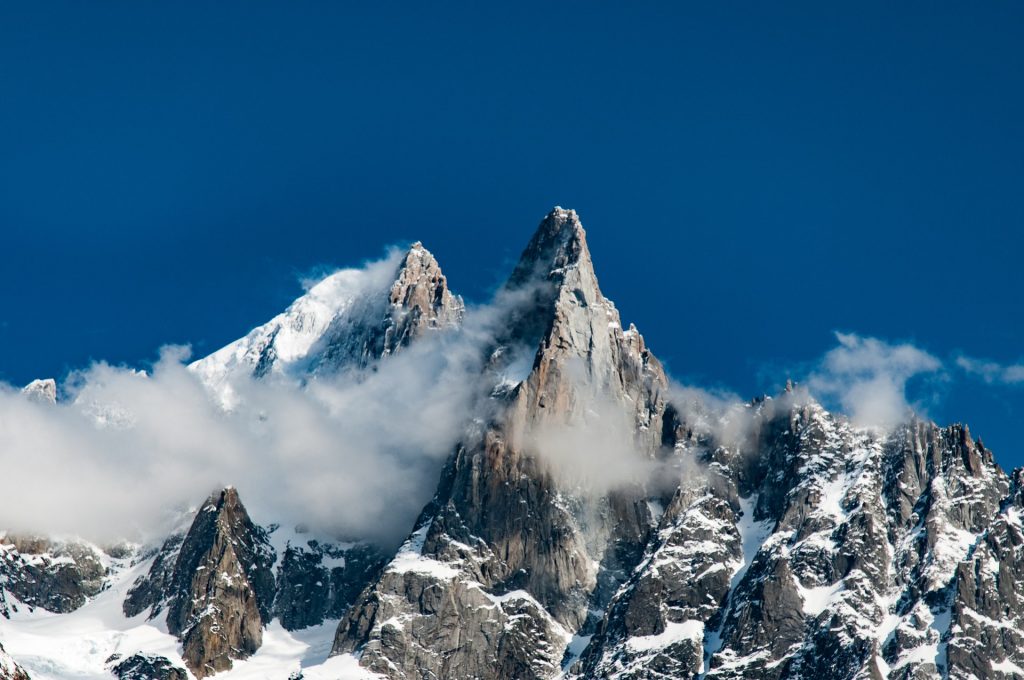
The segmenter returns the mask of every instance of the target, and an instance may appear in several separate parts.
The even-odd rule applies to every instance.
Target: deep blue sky
[[[471,300],[484,300],[517,256],[540,217],[554,204],[577,208],[584,220],[604,290],[679,378],[754,395],[833,347],[835,329],[917,344],[948,362],[959,352],[1007,363],[1021,360],[1024,229],[1024,5],[1018,2],[956,3],[539,3],[140,3],[5,3],[0,12],[0,379],[17,383],[83,366],[93,358],[135,364],[153,359],[162,343],[190,343],[202,355],[272,316],[299,292],[297,277],[318,266],[355,264],[391,244],[420,238],[437,255],[453,286]],[[992,386],[954,376],[930,412],[941,421],[967,420],[1008,466],[1024,463],[1024,446],[1016,429],[1024,408],[1024,386]]]

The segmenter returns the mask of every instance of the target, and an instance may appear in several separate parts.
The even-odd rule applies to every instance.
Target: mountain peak
[[[430,327],[438,327],[458,324],[461,319],[464,307],[461,297],[452,294],[448,287],[447,280],[433,254],[417,240],[410,248],[402,259],[389,293],[389,300],[392,305],[400,306],[410,312],[415,309],[417,314],[428,319]]]
[[[269,622],[273,593],[272,565],[275,557],[263,530],[252,523],[235,488],[230,486],[213,493],[199,511],[181,545],[172,581],[173,593],[169,599],[167,621],[168,631],[180,638],[183,646],[182,659],[198,678],[232,668],[232,659],[244,659],[256,651],[262,642],[262,626]]]
[[[509,280],[510,287],[519,287],[539,277],[548,278],[563,272],[567,268],[583,264],[587,269],[592,269],[585,231],[576,211],[556,207],[544,217],[523,253]]]

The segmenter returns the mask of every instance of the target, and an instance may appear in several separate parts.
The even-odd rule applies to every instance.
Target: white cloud
[[[1005,384],[1010,385],[1024,383],[1024,364],[1000,364],[996,362],[969,357],[962,355],[957,357],[956,362],[957,366],[969,375],[979,377],[987,383],[994,384]]]
[[[907,384],[914,377],[929,374],[937,374],[942,368],[942,362],[931,354],[908,343],[893,344],[874,338],[836,332],[838,346],[826,353],[819,365],[807,380],[808,387],[813,394],[826,400],[835,400],[856,425],[889,428],[906,419],[912,409],[907,397]]]

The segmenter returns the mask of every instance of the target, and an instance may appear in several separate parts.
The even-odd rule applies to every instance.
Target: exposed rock
[[[410,539],[339,624],[334,652],[358,652],[365,667],[391,678],[553,677],[561,673],[583,678],[835,678],[1016,677],[1024,663],[1019,655],[1024,573],[1019,485],[1013,491],[990,453],[959,424],[944,429],[916,418],[888,433],[852,427],[791,385],[777,399],[758,399],[716,426],[717,414],[664,403],[664,375],[634,329],[622,332],[617,313],[599,291],[576,214],[557,209],[541,224],[505,289],[517,299],[489,368],[503,377],[518,345],[537,347],[528,377],[497,389],[448,463],[434,500],[423,512]],[[586,422],[586,411],[606,401],[628,414],[635,435],[634,454],[679,472],[679,483],[667,487],[630,485],[589,495],[569,485],[537,450],[532,435],[550,425]]]
[[[454,327],[461,323],[465,307],[461,298],[452,294],[448,288],[446,279],[433,255],[417,242],[410,249],[400,263],[394,282],[383,297],[369,296],[358,303],[359,308],[348,314],[340,315],[330,324],[321,341],[315,368],[317,372],[332,371],[357,366],[365,366],[373,361],[393,354],[427,331]]]
[[[106,572],[101,554],[90,545],[84,543],[52,540],[43,537],[0,534],[0,581],[5,591],[17,600],[8,602],[0,589],[0,615],[7,617],[19,602],[31,609],[37,607],[58,613],[66,613],[76,609],[101,590]]]
[[[412,246],[386,280],[378,280],[379,273],[343,271],[327,277],[291,304],[287,310],[242,338],[189,365],[230,406],[235,397],[230,384],[234,376],[241,374],[258,377],[274,374],[286,375],[301,380],[315,373],[326,373],[365,368],[377,360],[395,353],[425,332],[453,327],[461,323],[465,306],[460,297],[452,294],[436,260],[420,243]]]
[[[990,455],[958,426],[943,429],[915,420],[886,436],[856,429],[808,400],[792,393],[751,405],[751,436],[734,450],[706,442],[707,477],[682,487],[667,509],[647,557],[615,599],[583,659],[581,677],[828,678],[933,677],[948,665],[951,678],[970,671],[980,678],[1000,677],[983,668],[984,653],[970,665],[959,659],[955,646],[957,627],[947,632],[951,579],[972,582],[963,561],[977,535],[997,512],[1007,483]],[[1013,640],[1006,638],[1004,658],[1013,663]],[[948,663],[941,643],[950,638]]]
[[[119,680],[187,680],[188,676],[185,670],[172,664],[169,660],[162,656],[158,656],[138,653],[121,660],[116,658],[111,660],[117,663],[111,667],[112,674]]]
[[[271,615],[291,631],[341,616],[332,652],[357,654],[364,668],[395,679],[598,678],[903,680],[1024,678],[1024,470],[1007,479],[989,451],[962,425],[943,427],[915,418],[889,431],[860,428],[822,407],[798,386],[721,412],[683,394],[670,403],[665,374],[634,327],[624,331],[616,308],[601,294],[577,214],[557,208],[543,220],[495,305],[507,313],[487,353],[479,400],[466,415],[467,429],[446,463],[434,497],[397,553],[388,560],[372,547],[273,534],[281,553],[275,556],[266,532],[252,524],[233,489],[213,495],[190,526],[143,556],[153,562],[123,602],[126,615],[166,615],[168,630],[181,638],[186,665],[200,678],[225,669],[256,651]],[[426,332],[461,323],[462,301],[451,294],[434,258],[417,244],[403,258],[392,278],[355,299],[306,298],[230,350],[249,374],[266,375],[296,365],[302,374],[372,367]],[[102,558],[91,548],[22,537],[0,540],[0,612],[24,604],[69,612],[103,585]],[[178,678],[187,675],[164,658],[136,655],[113,666],[118,678]],[[586,475],[622,461],[623,477],[602,485]],[[598,455],[612,437],[616,458]],[[621,425],[626,437],[619,443],[608,422]],[[630,477],[631,468],[659,473]]]
[[[294,630],[320,624],[326,619],[340,619],[362,590],[379,572],[387,560],[378,548],[368,544],[338,545],[309,539],[304,543],[290,543],[279,557],[273,613],[285,629]]]
[[[1011,492],[1002,510],[988,528],[968,559],[958,565],[952,591],[953,597],[947,647],[949,677],[955,679],[1009,677],[1024,678],[1024,528],[1021,521],[1024,516],[1024,470],[1018,469],[1014,471]]]
[[[123,605],[125,616],[134,617],[149,608],[149,619],[155,618],[164,608],[167,602],[174,594],[175,582],[175,571],[180,550],[185,537],[185,533],[172,533],[157,550],[143,554],[142,559],[154,559],[149,572],[131,585]]]
[[[275,557],[264,530],[252,523],[235,490],[229,487],[212,495],[200,509],[184,538],[170,537],[156,556],[148,574],[133,585],[124,604],[125,615],[133,616],[149,608],[151,619],[166,608],[167,630],[181,639],[183,646],[182,656],[190,670],[200,678],[231,668],[233,659],[244,659],[256,651],[262,642],[262,627],[270,621],[274,596],[273,562]]]

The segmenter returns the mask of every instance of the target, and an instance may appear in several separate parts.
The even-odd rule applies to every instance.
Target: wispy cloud
[[[990,384],[1003,384],[1007,385],[1024,384],[1024,364],[1019,363],[1013,364],[1001,364],[993,361],[974,358],[963,355],[959,355],[955,361],[956,365],[967,374],[981,379]]]
[[[943,369],[942,361],[928,352],[908,343],[894,344],[875,338],[836,332],[838,346],[827,352],[819,364],[808,377],[807,385],[812,394],[828,400],[835,400],[857,425],[889,428],[904,420],[913,409],[907,395],[907,383],[917,376],[940,373]]]

